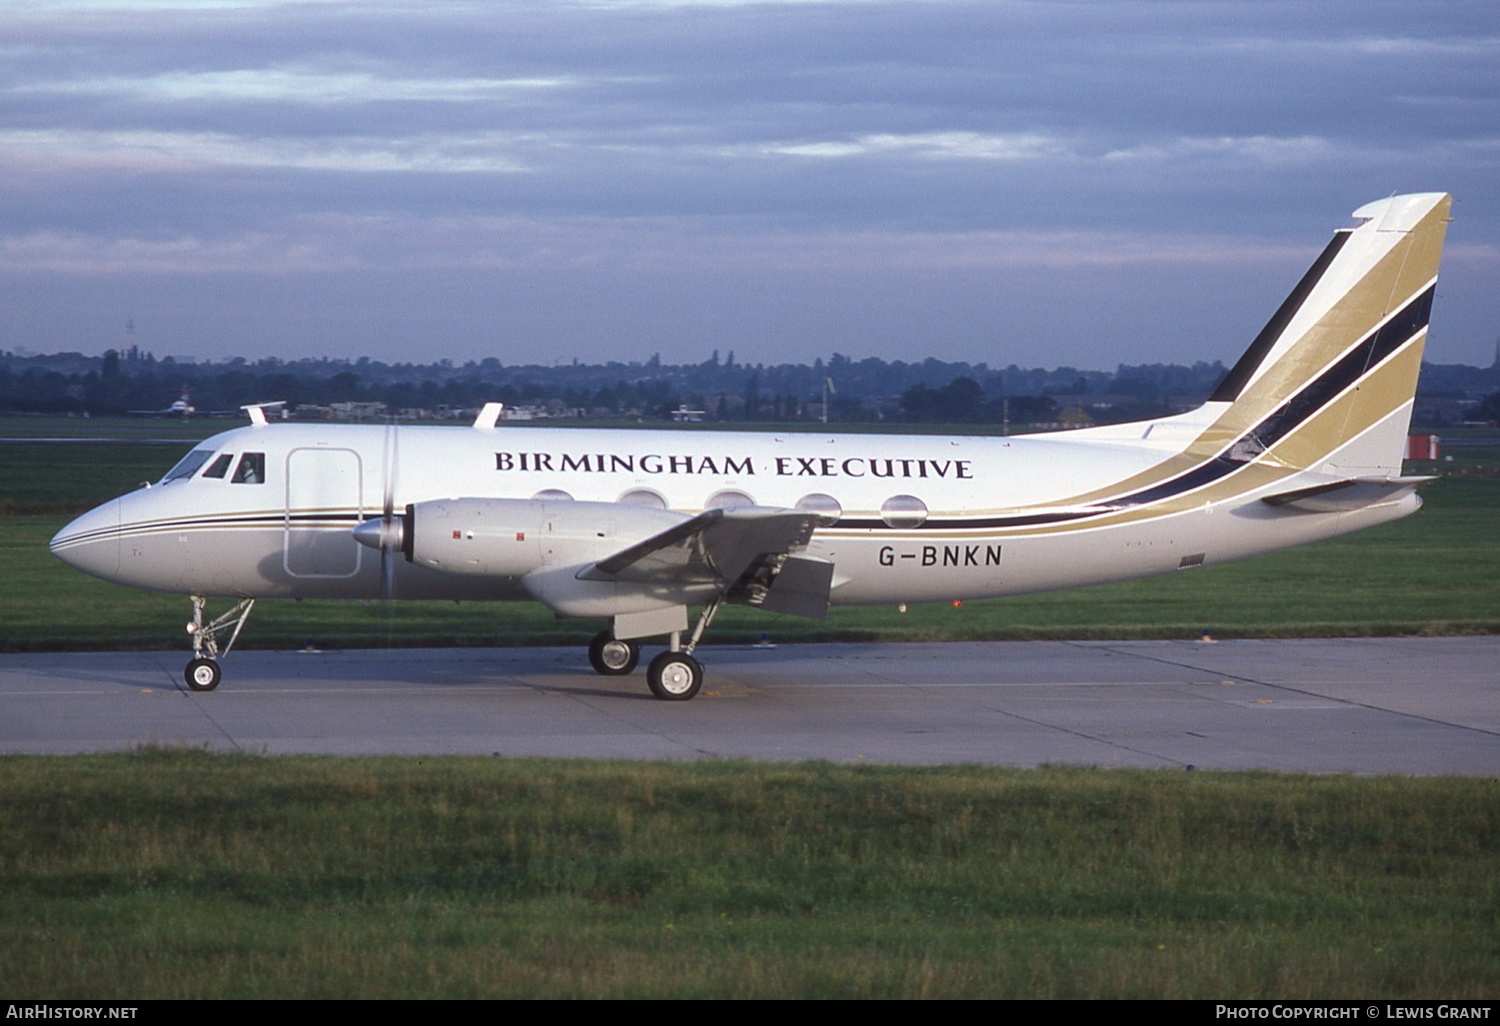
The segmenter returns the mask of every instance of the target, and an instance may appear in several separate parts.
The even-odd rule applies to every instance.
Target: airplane
[[[133,416],[156,417],[176,417],[186,421],[197,415],[216,417],[236,415],[242,411],[236,410],[225,410],[199,411],[191,402],[191,389],[184,384],[178,399],[165,408],[154,410],[127,410],[126,413]]]
[[[193,414],[197,412],[190,399],[190,389],[184,384],[178,399],[165,408],[154,410],[127,410],[128,414],[136,416],[172,417],[180,417],[185,420],[190,419]]]
[[[470,427],[269,423],[265,404],[246,407],[251,423],[200,442],[159,481],[85,512],[55,535],[50,548],[65,563],[111,582],[190,597],[193,656],[183,674],[190,690],[210,691],[257,598],[538,600],[559,616],[604,621],[587,654],[597,673],[623,676],[637,667],[642,639],[667,639],[645,674],[655,697],[680,702],[700,693],[705,671],[693,652],[725,602],[817,619],[833,604],[903,604],[1016,595],[1171,573],[1313,542],[1408,515],[1420,508],[1419,477],[1402,476],[1402,458],[1451,202],[1446,193],[1393,196],[1356,209],[1202,407],[1170,417],[1056,433],[1003,437],[741,433],[497,427],[501,404],[487,403]],[[210,621],[204,607],[212,596],[235,604]]]

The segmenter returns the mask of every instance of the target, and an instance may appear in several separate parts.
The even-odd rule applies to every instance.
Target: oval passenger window
[[[710,497],[705,505],[704,509],[720,509],[755,505],[754,500],[744,492],[732,489],[719,491]]]
[[[663,497],[657,492],[647,489],[635,489],[626,492],[619,497],[618,501],[622,504],[639,506],[657,509],[667,509],[668,505]]]
[[[829,526],[837,522],[842,514],[841,504],[832,496],[822,493],[811,493],[798,500],[794,508],[801,510],[818,514],[817,523],[820,526]]]
[[[881,517],[889,527],[900,529],[908,529],[921,526],[928,514],[928,509],[925,503],[917,497],[909,495],[897,495],[888,499],[881,507]]]

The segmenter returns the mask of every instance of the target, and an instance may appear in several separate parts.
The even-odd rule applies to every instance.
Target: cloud
[[[526,163],[513,153],[524,146],[525,138],[501,133],[461,136],[277,138],[247,138],[221,133],[138,131],[95,132],[46,130],[34,132],[0,132],[0,146],[11,150],[10,162],[0,156],[0,167],[8,162],[56,172],[68,169],[114,169],[124,171],[179,170],[208,167],[273,168],[345,172],[510,173],[526,170]]]
[[[278,102],[294,105],[365,104],[388,101],[461,102],[502,100],[528,91],[564,88],[571,84],[567,77],[473,78],[414,78],[383,76],[371,71],[307,69],[272,67],[198,71],[174,71],[138,78],[109,76],[11,85],[4,91],[14,96],[41,95],[111,96],[150,102],[209,100],[224,102]]]
[[[1144,161],[1156,163],[1173,163],[1210,158],[1240,163],[1279,164],[1303,164],[1324,163],[1334,160],[1358,159],[1360,155],[1325,138],[1313,137],[1279,138],[1261,136],[1243,137],[1221,136],[1212,138],[1190,137],[1144,142],[1102,154],[1105,161]]]
[[[1029,160],[1069,156],[1067,148],[1051,137],[1037,133],[989,134],[963,131],[904,134],[887,133],[862,136],[849,142],[769,143],[756,147],[760,152],[795,156],[840,157],[880,154],[908,155],[923,160],[993,160],[1006,161]]]
[[[1500,53],[1500,35],[1470,35],[1427,37],[1412,35],[1338,35],[1330,38],[1294,38],[1270,36],[1223,39],[1210,44],[1211,49],[1223,52],[1247,52],[1277,56],[1305,55],[1334,56],[1418,57],[1442,59],[1478,58],[1487,59]]]
[[[930,275],[1049,268],[1061,279],[1103,268],[1138,281],[1120,286],[1120,303],[1148,302],[1159,270],[1293,262],[1359,203],[1400,190],[1450,189],[1458,198],[1453,245],[1481,248],[1500,236],[1500,60],[1492,0],[1455,0],[1414,12],[1408,0],[996,3],[973,0],[805,2],[468,2],[423,6],[340,0],[16,0],[0,10],[0,274],[111,276],[355,274],[392,267],[433,284],[455,270],[623,268],[665,278],[706,268],[744,276],[839,271],[902,277],[918,294]],[[1500,322],[1500,300],[1474,298],[1467,324]]]
[[[0,272],[84,274],[220,275],[224,274],[291,275],[356,271],[558,270],[607,267],[661,275],[744,271],[833,272],[1138,268],[1269,265],[1300,261],[1317,247],[1265,243],[1249,245],[1235,237],[1071,231],[944,232],[918,231],[763,230],[750,224],[707,231],[691,220],[541,219],[494,218],[413,220],[400,217],[323,216],[296,219],[275,231],[223,236],[110,237],[78,232],[45,231],[0,238]]]
[[[346,253],[326,250],[305,235],[297,238],[256,233],[219,241],[182,236],[163,239],[100,237],[77,233],[39,232],[24,236],[0,238],[0,272],[32,274],[41,273],[90,276],[127,274],[136,275],[192,276],[232,274],[294,274],[358,269],[363,263]]]

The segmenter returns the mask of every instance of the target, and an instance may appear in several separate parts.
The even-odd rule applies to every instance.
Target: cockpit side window
[[[265,453],[246,452],[242,455],[232,478],[232,483],[260,484],[265,482]]]
[[[163,484],[183,478],[190,477],[214,455],[214,449],[195,449],[182,458],[174,467],[169,470],[162,480]]]
[[[233,458],[233,454],[225,453],[218,456],[202,474],[204,478],[224,479]]]

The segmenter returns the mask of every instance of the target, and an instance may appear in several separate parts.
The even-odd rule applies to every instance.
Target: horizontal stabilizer
[[[1275,507],[1308,512],[1329,513],[1346,512],[1395,501],[1409,494],[1419,485],[1436,478],[1412,476],[1388,478],[1358,478],[1339,480],[1264,497],[1262,501]]]

